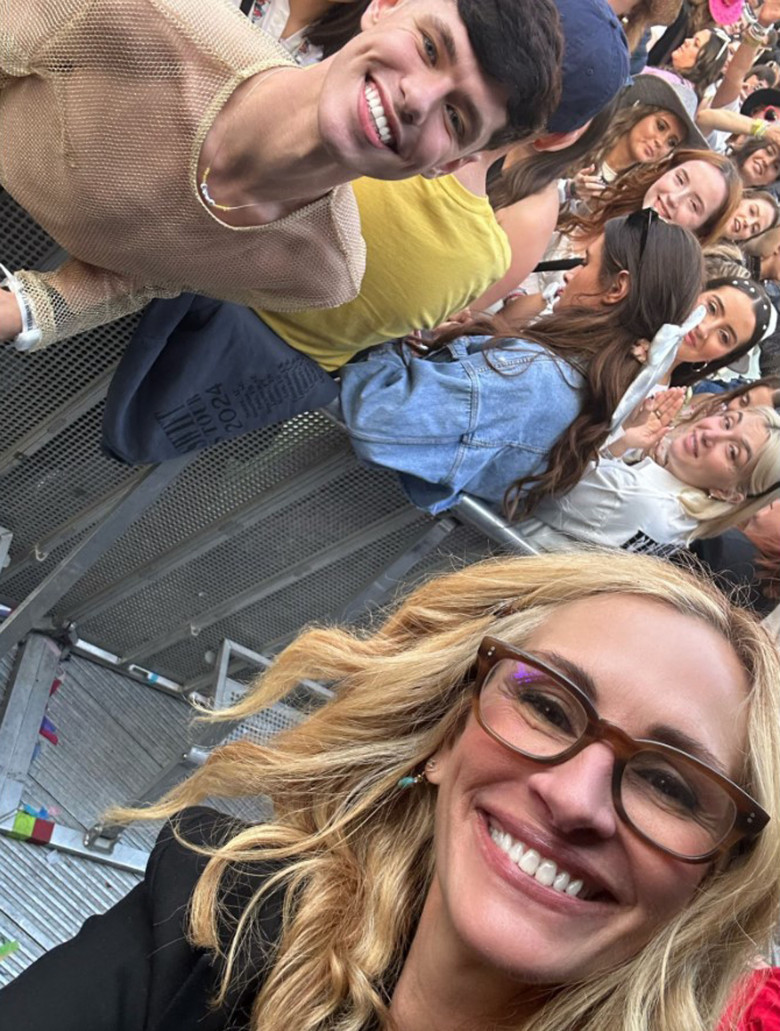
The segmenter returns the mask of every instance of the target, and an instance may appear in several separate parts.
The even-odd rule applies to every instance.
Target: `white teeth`
[[[389,127],[389,122],[386,116],[378,91],[372,86],[367,84],[364,91],[368,106],[379,136],[383,144],[390,146],[393,141],[392,133]]]
[[[541,861],[541,856],[534,849],[530,849],[524,853],[518,867],[524,872],[533,876],[536,872]]]
[[[506,832],[490,824],[489,832],[492,839],[509,857],[521,871],[534,878],[544,886],[551,887],[557,892],[577,897],[584,887],[582,879],[572,879],[570,874],[564,871],[559,871],[557,864],[552,859],[543,859],[538,852],[513,838]]]
[[[539,865],[534,875],[536,880],[540,883],[546,886],[551,886],[556,878],[557,868],[556,864],[549,860],[544,860]]]
[[[553,887],[556,891],[563,892],[566,888],[570,879],[569,875],[565,872],[560,872],[555,878],[553,882]]]

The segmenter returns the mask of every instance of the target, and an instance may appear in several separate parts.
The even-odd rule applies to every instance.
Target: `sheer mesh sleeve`
[[[272,223],[235,227],[219,220],[203,201],[199,188],[199,156],[205,140],[225,104],[242,84],[273,69],[304,76],[277,41],[253,26],[229,0],[0,0],[0,184],[73,259],[52,273],[19,272],[18,280],[43,337],[39,347],[134,311],[156,296],[170,297],[188,291],[277,311],[336,306],[357,295],[366,261],[357,205],[350,186],[340,186]],[[261,167],[265,157],[262,139],[255,158]]]
[[[70,337],[139,310],[155,297],[175,297],[180,291],[135,284],[131,279],[71,258],[56,270],[44,273],[24,270],[15,273],[36,326],[41,331],[41,339],[31,350],[39,350],[58,340]]]

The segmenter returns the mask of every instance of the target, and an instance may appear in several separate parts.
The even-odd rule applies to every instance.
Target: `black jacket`
[[[270,895],[262,913],[261,933],[267,948],[249,961],[242,991],[233,995],[225,1006],[216,1011],[208,1005],[219,983],[219,969],[206,952],[192,948],[184,938],[189,899],[207,859],[178,843],[169,824],[163,830],[150,857],[144,881],[104,915],[89,918],[75,938],[49,952],[0,992],[0,1030],[8,1031],[188,1031],[245,1031],[252,1004],[262,982],[269,952],[280,936],[282,895]],[[240,824],[210,809],[199,807],[184,811],[179,824],[183,838],[194,843],[213,845],[240,829]],[[271,872],[267,865],[238,875],[225,900],[231,920],[241,911],[252,890]]]

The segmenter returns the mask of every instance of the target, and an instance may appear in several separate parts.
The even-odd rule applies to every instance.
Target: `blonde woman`
[[[504,1029],[522,1031],[710,1031],[776,927],[780,906],[778,805],[780,805],[779,659],[761,626],[701,580],[647,557],[592,554],[500,559],[472,566],[418,588],[374,633],[319,628],[302,634],[229,718],[264,709],[309,676],[335,685],[335,699],[266,748],[247,742],[227,746],[148,815],[178,815],[153,852],[145,881],[128,899],[0,992],[0,1022],[7,1027],[162,1029],[313,1031]],[[229,796],[269,794],[277,821],[260,827],[236,824],[206,809],[182,810],[217,792]]]
[[[542,525],[531,529],[532,537],[541,547],[560,547],[559,539],[549,536],[548,527],[577,541],[617,547],[628,545],[640,533],[656,543],[683,546],[695,539],[715,536],[745,521],[775,498],[780,490],[780,416],[773,408],[765,407],[696,411],[671,429],[667,428],[682,404],[684,391],[680,387],[649,399],[621,438],[603,449],[598,460],[590,463],[579,484],[562,496],[545,499],[533,513]]]

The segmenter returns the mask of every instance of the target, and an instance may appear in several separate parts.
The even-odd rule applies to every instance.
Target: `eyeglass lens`
[[[703,771],[675,757],[649,747],[641,750],[626,760],[620,783],[620,799],[627,821],[656,844],[681,856],[692,858],[707,854],[726,837],[734,825],[736,808],[730,795]],[[577,697],[542,668],[512,659],[505,659],[498,662],[489,673],[480,693],[479,712],[484,726],[500,741],[528,757],[549,761],[571,749],[587,733],[590,716]]]

